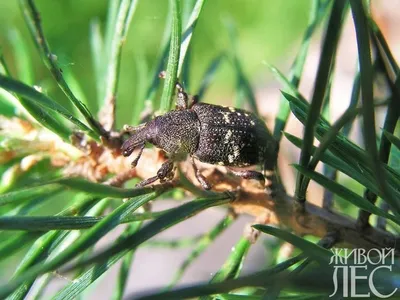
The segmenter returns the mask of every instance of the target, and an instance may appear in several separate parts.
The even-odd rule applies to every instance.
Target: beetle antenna
[[[137,126],[125,125],[124,125],[122,130],[121,133],[134,133],[144,128],[148,124],[144,123]]]

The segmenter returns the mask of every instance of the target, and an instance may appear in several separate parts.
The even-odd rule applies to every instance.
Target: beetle
[[[209,190],[211,186],[196,166],[196,159],[202,162],[227,167],[232,173],[245,179],[255,179],[260,181],[264,187],[265,179],[262,173],[252,170],[235,170],[231,168],[240,168],[262,164],[264,171],[273,171],[277,160],[278,144],[272,136],[263,121],[251,112],[240,109],[198,102],[198,96],[189,96],[184,90],[180,83],[176,83],[177,90],[176,109],[156,117],[144,124],[135,127],[125,126],[125,131],[133,133],[122,145],[122,154],[126,157],[130,156],[135,149],[139,149],[138,156],[132,161],[132,166],[136,167],[147,142],[165,151],[169,156],[168,160],[163,163],[155,176],[142,181],[136,186],[145,186],[158,180],[163,181],[173,177],[174,162],[178,161],[189,155],[194,169],[196,178],[204,189]]]

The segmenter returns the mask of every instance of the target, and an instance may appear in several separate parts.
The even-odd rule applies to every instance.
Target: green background
[[[310,1],[220,0],[213,0],[206,3],[193,37],[190,59],[190,82],[185,83],[191,93],[196,93],[199,83],[211,61],[222,52],[231,53],[233,49],[229,36],[228,26],[235,28],[236,50],[245,72],[254,87],[266,84],[272,78],[263,61],[279,64],[283,63],[287,66],[292,62],[296,51],[289,51],[298,45],[307,23]],[[98,17],[103,29],[107,16],[108,1],[81,0],[69,0],[57,1],[44,0],[35,2],[40,12],[45,35],[64,73],[71,72],[76,78],[86,98],[90,111],[97,111],[95,80],[93,72],[89,33],[91,22]],[[117,106],[117,126],[130,122],[132,111],[135,107],[135,98],[139,97],[138,85],[149,84],[151,76],[161,52],[161,48],[169,7],[169,0],[143,0],[139,2],[129,30],[127,41],[123,49]],[[59,97],[65,97],[53,81],[49,72],[43,65],[26,28],[17,1],[0,1],[0,44],[7,62],[15,73],[15,62],[11,53],[10,40],[16,30],[20,31],[25,41],[29,40],[35,72],[34,77],[35,83],[43,88],[44,92],[61,102]],[[235,95],[235,79],[231,64],[223,61],[209,90],[202,101],[207,102],[228,104]],[[182,9],[185,16],[191,11],[194,1],[184,0]],[[183,20],[184,29],[188,20]]]

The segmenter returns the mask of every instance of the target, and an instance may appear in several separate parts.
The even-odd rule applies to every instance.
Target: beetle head
[[[157,128],[156,128],[154,120],[150,120],[146,125],[141,127],[137,130],[123,143],[122,148],[121,146],[123,156],[127,157],[131,155],[134,150],[139,147],[148,142],[152,143],[157,133]]]

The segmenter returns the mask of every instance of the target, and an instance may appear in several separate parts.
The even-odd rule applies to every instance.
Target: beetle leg
[[[176,107],[179,109],[188,109],[199,102],[199,98],[198,95],[190,95],[185,92],[183,86],[178,82],[177,81],[176,87],[178,92],[177,99],[177,103]]]
[[[173,169],[174,163],[172,160],[167,160],[167,161],[163,163],[159,170],[157,171],[157,175],[149,178],[140,182],[137,184],[135,185],[138,187],[142,187],[152,183],[159,179],[160,180],[164,180],[162,179],[168,178]]]
[[[136,184],[136,187],[143,187],[152,183],[159,179],[158,176],[155,176],[151,177]]]
[[[189,108],[188,107],[188,103],[189,97],[187,93],[184,90],[183,86],[178,82],[176,84],[177,91],[176,108],[181,110]]]
[[[239,171],[228,168],[234,175],[241,177],[245,179],[254,179],[259,181],[262,187],[264,187],[265,183],[265,178],[263,174],[259,172],[251,170],[247,170]]]
[[[167,177],[173,169],[174,163],[171,159],[168,160],[162,164],[161,168],[157,171],[157,175],[159,179],[163,179]]]
[[[187,94],[184,89],[182,85],[178,82],[176,83],[177,95],[176,104],[176,108],[180,110],[191,108],[194,104],[198,103],[198,96],[196,95],[192,96]],[[166,73],[167,72],[164,71],[160,72],[159,77],[165,79],[166,77]],[[190,99],[190,104],[189,102]]]
[[[192,108],[191,107],[199,102],[199,96],[197,95],[192,95],[190,96],[189,96],[191,100],[188,108]]]
[[[195,160],[193,156],[191,157],[192,161],[192,165],[195,173],[195,175],[197,179],[201,185],[203,189],[208,190],[212,189],[211,188],[211,185],[207,182],[205,177],[201,173],[199,169],[198,170],[196,163],[195,165]]]

